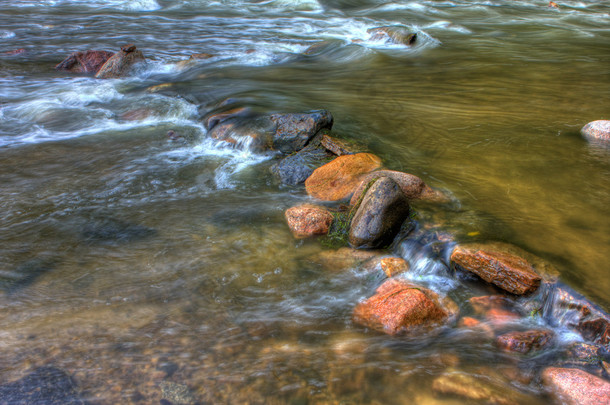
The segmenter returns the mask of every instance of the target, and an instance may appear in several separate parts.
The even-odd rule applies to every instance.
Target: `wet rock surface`
[[[398,185],[391,178],[383,177],[375,181],[366,192],[351,221],[349,233],[349,242],[353,247],[376,248],[390,244],[400,229],[403,223],[408,217],[410,208],[408,200]]]
[[[530,331],[516,332],[511,332],[501,335],[496,338],[496,343],[499,348],[506,351],[524,354],[541,349],[550,344],[554,335],[552,331],[548,330],[528,330]]]
[[[452,253],[451,258],[452,264],[456,265],[460,268],[475,274],[485,281],[489,282],[506,291],[516,295],[522,295],[530,293],[536,290],[539,286],[542,280],[541,276],[537,274],[531,264],[526,260],[521,257],[505,252],[500,252],[493,247],[487,248],[484,246],[474,246],[470,247],[466,245],[456,247]]]
[[[598,120],[590,122],[584,126],[581,130],[581,134],[586,138],[590,140],[596,141],[600,141],[606,143],[610,142],[610,120]]]
[[[404,45],[409,46],[414,44],[417,38],[417,34],[409,31],[406,27],[396,26],[386,26],[382,27],[377,27],[366,30],[371,35],[370,40],[375,41],[380,41],[384,40],[391,43],[396,44],[400,44]]]
[[[333,221],[333,216],[328,210],[322,207],[309,204],[302,205],[290,208],[284,213],[290,229],[295,237],[300,238],[308,237],[316,235],[323,235],[328,233],[330,226]]]
[[[321,146],[328,150],[330,152],[337,156],[348,155],[357,153],[366,152],[366,148],[362,146],[355,143],[343,140],[324,134],[320,141]]]
[[[353,320],[357,323],[378,331],[393,335],[421,331],[427,331],[440,326],[452,320],[457,312],[457,306],[448,298],[443,299],[434,292],[425,288],[397,278],[391,278],[383,283],[376,291],[374,295],[356,306],[353,312]]]
[[[88,403],[81,398],[78,388],[73,378],[61,369],[51,366],[45,366],[38,368],[28,375],[17,381],[0,385],[0,403],[11,405],[21,404],[36,405],[84,405]]]
[[[332,128],[333,122],[333,118],[330,112],[326,110],[319,110],[306,113],[274,114],[270,116],[270,120],[276,125],[275,132],[273,136],[272,144],[273,148],[284,153],[291,153],[303,149],[312,138],[322,129],[328,129]]]
[[[287,156],[271,167],[271,172],[277,176],[283,184],[294,185],[303,183],[313,172],[317,168],[329,162],[334,156],[324,148],[319,145],[309,145],[298,152]]]
[[[355,188],[359,183],[363,175],[381,167],[381,161],[377,156],[367,153],[359,153],[357,154],[340,156],[315,170],[305,183],[307,193],[313,197],[327,201],[336,201],[345,199],[351,196]]]
[[[111,57],[100,67],[95,76],[97,78],[103,79],[114,78],[119,78],[127,75],[136,63],[145,62],[146,60],[142,52],[136,48],[133,44],[122,46],[120,51],[115,54]]]
[[[552,394],[559,402],[574,405],[600,405],[610,403],[610,382],[607,381],[579,369],[550,367],[544,370],[542,374],[542,381]]]
[[[55,67],[56,70],[66,71],[74,73],[86,73],[95,74],[114,54],[113,52],[92,50],[81,52],[75,52],[71,54],[65,59],[57,65]]]
[[[381,268],[388,277],[392,277],[408,271],[410,267],[408,262],[402,258],[394,257],[387,257],[389,258],[384,258],[380,260],[380,264]]]
[[[363,176],[359,185],[355,190],[350,203],[354,205],[361,196],[362,193],[370,182],[382,177],[388,177],[395,181],[409,200],[417,200],[442,201],[447,199],[440,193],[434,190],[425,184],[419,177],[406,173],[388,170],[379,170]]]
[[[325,269],[332,270],[344,270],[361,264],[369,260],[377,258],[383,254],[383,251],[366,250],[354,249],[347,247],[343,247],[338,249],[324,251],[311,259],[313,262],[321,264]]]

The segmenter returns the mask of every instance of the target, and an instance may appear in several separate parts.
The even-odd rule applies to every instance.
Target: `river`
[[[294,240],[284,220],[284,210],[308,199],[302,186],[283,186],[269,171],[278,154],[225,145],[207,137],[201,119],[224,100],[265,113],[327,109],[333,113],[336,136],[361,143],[382,159],[386,167],[414,174],[451,197],[450,205],[413,204],[418,223],[449,231],[459,242],[500,241],[519,246],[556,266],[561,281],[608,311],[610,307],[610,186],[610,148],[588,143],[578,132],[589,120],[610,119],[610,4],[604,0],[558,1],[558,9],[541,0],[352,0],[176,0],[0,0],[0,267],[3,289],[0,295],[0,374],[5,382],[18,379],[37,366],[51,364],[72,375],[90,403],[172,403],[171,391],[188,386],[187,403],[253,403],[458,404],[464,400],[432,393],[431,381],[449,368],[501,382],[500,365],[511,367],[515,361],[486,342],[474,341],[456,328],[438,336],[398,339],[367,330],[351,321],[352,308],[381,282],[378,275],[357,267],[328,269],[314,259],[329,248],[316,239]],[[127,43],[135,43],[149,61],[126,78],[102,80],[52,69],[71,52],[92,49],[115,51]],[[439,265],[405,247],[397,250],[418,269],[417,278],[462,305],[467,298],[459,282],[429,269]],[[400,24],[419,35],[412,47],[371,40],[367,28]],[[549,402],[544,390],[535,382],[511,386],[535,405]],[[197,52],[213,56],[188,64],[181,63]],[[543,355],[526,360],[532,370]],[[169,129],[182,137],[176,141],[167,138]],[[23,48],[26,52],[12,56],[6,52]],[[325,45],[305,52],[321,40]]]

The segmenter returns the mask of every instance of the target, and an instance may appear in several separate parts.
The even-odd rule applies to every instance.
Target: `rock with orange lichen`
[[[336,201],[345,199],[351,196],[356,186],[360,183],[362,176],[381,167],[381,160],[375,155],[368,153],[359,153],[352,155],[346,155],[340,156],[328,163],[318,168],[309,176],[305,182],[306,191],[310,195],[321,200],[330,201]]]
[[[333,215],[326,209],[322,207],[309,204],[302,205],[290,208],[284,213],[290,229],[295,237],[300,238],[308,237],[316,235],[323,235],[327,234],[332,223],[333,219]]]
[[[357,323],[378,331],[393,335],[422,331],[429,331],[452,321],[456,316],[458,309],[456,304],[448,298],[442,298],[431,290],[394,277],[383,283],[372,297],[358,304],[353,311],[353,320]]]
[[[507,252],[498,251],[492,247],[487,248],[483,246],[472,248],[468,246],[458,246],[454,250],[451,256],[451,260],[452,264],[460,268],[475,274],[484,280],[495,285],[504,290],[516,295],[524,295],[535,291],[540,285],[542,278],[536,272],[533,267],[528,261],[521,257]]]

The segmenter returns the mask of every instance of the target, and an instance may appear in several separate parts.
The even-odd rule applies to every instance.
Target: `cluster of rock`
[[[414,175],[385,169],[379,157],[331,136],[332,116],[327,110],[296,114],[255,115],[246,109],[240,108],[212,114],[205,120],[211,136],[228,142],[237,143],[239,137],[251,137],[257,146],[281,151],[285,154],[271,170],[285,184],[303,184],[307,193],[318,204],[308,203],[289,208],[285,213],[287,224],[296,238],[328,235],[334,228],[346,233],[348,246],[326,255],[331,267],[361,265],[382,269],[387,278],[372,295],[356,305],[352,317],[354,322],[370,329],[396,336],[439,333],[450,324],[493,340],[498,350],[521,356],[553,347],[557,341],[552,328],[538,327],[523,330],[522,318],[538,314],[545,305],[549,307],[543,315],[551,326],[555,323],[580,333],[589,346],[601,353],[608,353],[610,342],[610,317],[584,299],[579,298],[557,283],[549,265],[540,259],[516,247],[499,243],[476,244],[445,244],[451,251],[448,267],[458,274],[467,274],[495,288],[498,294],[471,298],[468,303],[473,313],[460,316],[460,309],[454,301],[399,275],[409,271],[409,263],[400,257],[388,257],[380,249],[390,246],[410,221],[410,204],[414,201],[448,202],[448,198]],[[593,403],[600,398],[610,402],[610,384],[603,376],[608,378],[607,363],[598,355],[594,375],[568,363],[568,367],[547,367],[541,374],[541,380],[553,395],[568,403]],[[438,378],[434,385],[436,392],[477,399],[486,392],[484,399],[493,403],[520,403],[500,399],[496,389],[479,382],[477,390],[465,389],[459,381],[466,377],[458,373],[449,373]],[[562,317],[552,311],[562,311]]]

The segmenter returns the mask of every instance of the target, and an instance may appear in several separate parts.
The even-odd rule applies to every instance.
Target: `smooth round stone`
[[[590,122],[584,126],[581,130],[581,134],[585,137],[591,140],[597,140],[606,142],[610,142],[610,120],[599,120]]]

